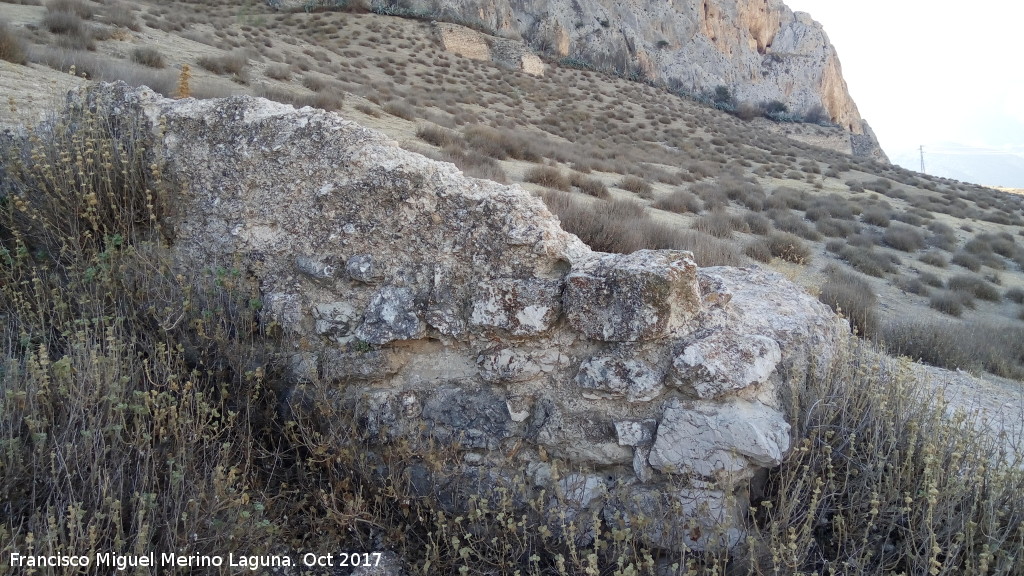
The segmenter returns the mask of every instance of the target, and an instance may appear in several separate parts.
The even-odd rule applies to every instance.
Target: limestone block
[[[364,313],[363,323],[357,328],[355,335],[363,341],[375,344],[385,344],[393,341],[414,339],[422,337],[425,331],[425,323],[420,318],[414,295],[411,289],[404,287],[387,286],[377,291],[372,298]]]
[[[736,334],[727,330],[719,330],[705,338],[689,343],[673,361],[673,376],[684,387],[703,399],[714,398],[754,385],[766,383],[774,372],[782,357],[781,350],[777,342],[765,336]]]
[[[566,315],[571,326],[591,339],[609,341],[632,341],[651,340],[690,332],[701,307],[701,297],[696,275],[697,269],[690,252],[641,250],[629,255],[602,254],[567,275],[564,300]]]
[[[519,279],[503,278],[479,283],[472,297],[472,310],[470,318],[470,324],[478,327],[502,329],[515,336],[537,335],[548,330],[561,313],[561,282],[537,278],[529,279]]]

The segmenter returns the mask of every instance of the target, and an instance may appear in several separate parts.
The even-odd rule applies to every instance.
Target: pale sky
[[[1024,4],[1010,0],[974,0],[970,2],[939,0],[784,0],[792,10],[808,12],[822,25],[837,50],[849,89],[861,113],[875,131],[884,150],[891,155],[922,144],[937,149],[946,143],[999,149],[1024,155],[1024,74],[1020,63],[1024,54]]]

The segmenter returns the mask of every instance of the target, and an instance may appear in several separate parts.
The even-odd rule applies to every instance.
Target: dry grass
[[[16,64],[25,64],[27,61],[27,55],[25,49],[24,42],[18,34],[14,31],[4,22],[0,22],[0,59]]]
[[[819,300],[847,318],[856,334],[863,338],[874,339],[877,334],[878,328],[877,298],[871,285],[867,280],[855,273],[848,272],[835,265],[826,269],[826,280],[822,286],[819,296]]]
[[[569,178],[558,168],[549,166],[535,166],[526,171],[524,178],[525,181],[561,191],[569,192],[572,186]]]
[[[160,69],[165,67],[166,63],[161,52],[151,47],[139,47],[132,51],[132,61],[151,68]]]

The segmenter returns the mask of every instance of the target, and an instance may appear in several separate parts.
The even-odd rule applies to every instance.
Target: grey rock
[[[741,390],[749,386],[763,384],[776,372],[776,368],[782,357],[781,349],[774,340],[760,335],[743,335],[720,329],[707,337],[689,343],[673,361],[674,377],[701,399],[714,398]]]
[[[300,255],[296,257],[295,263],[298,270],[312,278],[317,279],[328,279],[333,277],[336,272],[336,267],[312,257]]]
[[[487,390],[474,390],[458,388],[446,388],[437,391],[423,404],[422,417],[433,426],[432,431],[438,438],[456,442],[467,448],[496,450],[501,440],[511,435],[511,422],[504,399]]]
[[[477,359],[481,377],[488,382],[496,383],[507,382],[524,382],[535,378],[543,372],[540,365],[534,361],[530,353],[508,348],[483,350]]]
[[[369,254],[359,254],[349,258],[346,263],[345,269],[348,276],[354,280],[367,283],[372,283],[380,279],[382,275],[376,264],[374,257]]]
[[[414,293],[409,288],[388,286],[381,289],[374,294],[364,313],[364,320],[354,334],[361,340],[375,344],[384,344],[398,340],[407,340],[419,338],[424,335],[426,327],[420,316]]]
[[[316,322],[315,329],[317,334],[336,338],[347,336],[355,329],[360,319],[357,311],[352,305],[346,302],[330,302],[316,305],[313,310],[313,315]]]
[[[502,278],[486,282],[479,283],[473,295],[470,322],[473,326],[502,329],[515,336],[538,335],[548,330],[561,313],[561,282],[542,279],[512,279]]]
[[[653,419],[639,421],[635,420],[615,421],[615,427],[619,444],[625,446],[650,446],[653,441],[658,422]]]
[[[696,318],[701,309],[701,299],[696,275],[697,269],[690,252],[641,250],[629,255],[604,255],[598,256],[574,269],[566,278],[565,301],[565,312],[572,327],[591,339],[607,341],[637,341],[663,338],[673,335],[684,335],[694,328]]]
[[[598,356],[583,362],[576,377],[576,383],[585,390],[597,391],[611,396],[624,398],[630,402],[645,402],[656,398],[663,390],[664,371],[640,358],[624,358],[617,356]]]
[[[759,403],[730,399],[722,403],[696,402],[687,405],[673,398],[666,407],[663,418],[659,425],[649,461],[654,468],[666,473],[695,475],[715,478],[728,485],[750,477],[756,468],[776,466],[781,463],[783,455],[789,448],[789,426],[781,413]]]

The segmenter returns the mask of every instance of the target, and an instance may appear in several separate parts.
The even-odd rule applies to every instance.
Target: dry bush
[[[691,191],[682,189],[677,189],[667,196],[660,199],[653,204],[653,207],[659,209],[681,214],[687,213],[698,214],[702,211],[702,204],[700,199]]]
[[[631,175],[627,175],[618,183],[618,187],[622,189],[633,193],[643,198],[650,198],[653,192],[652,186],[645,179]]]
[[[197,62],[200,67],[215,74],[222,75],[228,75],[244,79],[248,64],[248,58],[243,51],[236,51],[218,56],[203,56],[199,58]]]
[[[894,212],[891,209],[875,206],[864,210],[861,216],[861,221],[866,224],[882,227],[889,227]]]
[[[870,276],[881,277],[888,273],[895,273],[897,270],[896,265],[900,262],[892,255],[883,251],[877,251],[870,247],[860,247],[848,245],[840,249],[838,255],[855,269]]]
[[[904,276],[900,276],[895,279],[895,286],[905,293],[923,296],[927,296],[931,293],[928,287],[920,278],[912,278]]]
[[[45,3],[48,12],[53,13],[63,13],[72,14],[82,19],[87,20],[92,18],[94,14],[94,10],[90,4],[82,0],[51,0]]]
[[[532,162],[539,162],[541,157],[529,140],[519,135],[506,130],[500,130],[480,125],[472,125],[467,127],[462,131],[468,147],[478,152],[499,160],[504,160],[510,158]]]
[[[396,117],[409,121],[412,121],[416,119],[416,112],[413,107],[405,102],[396,100],[392,100],[384,103],[381,108],[384,112]]]
[[[27,58],[24,43],[20,36],[4,22],[0,22],[0,60],[4,60],[16,64],[26,64]]]
[[[902,224],[898,225],[894,224],[887,228],[883,235],[883,241],[886,245],[898,250],[906,252],[911,252],[922,249],[925,244],[925,239],[922,233],[916,228]]]
[[[736,225],[735,218],[723,210],[716,210],[698,217],[692,224],[692,228],[702,233],[710,235],[718,238],[727,239],[731,238]]]
[[[765,202],[765,207],[771,209],[791,209],[803,211],[807,209],[811,198],[806,192],[789,187],[782,186],[775,189]]]
[[[729,200],[725,193],[715,184],[707,182],[695,183],[689,187],[689,191],[700,199],[703,204],[703,209],[709,211],[726,208],[729,204]]]
[[[574,171],[569,174],[570,183],[574,187],[581,193],[598,198],[605,199],[610,198],[610,193],[606,185],[600,180],[596,178],[588,177],[578,172]]]
[[[457,146],[446,146],[439,152],[428,150],[421,151],[425,155],[440,161],[454,163],[466,176],[490,180],[503,184],[508,183],[508,176],[499,163],[494,159],[473,150],[467,150]]]
[[[416,136],[432,145],[442,148],[447,147],[460,146],[464,143],[461,135],[454,131],[434,124],[425,123],[417,125]]]
[[[811,252],[809,247],[797,236],[786,232],[774,231],[769,234],[765,239],[768,247],[772,255],[786,261],[798,264],[807,264],[811,258]]]
[[[954,264],[955,264],[974,272],[980,271],[982,264],[981,259],[971,253],[964,251],[959,251],[949,260]]]
[[[1000,376],[1019,379],[1024,377],[1024,328],[1007,322],[975,321],[929,321],[895,320],[883,327],[883,337],[889,353],[905,355],[939,367],[968,370],[973,372],[986,371]],[[946,299],[952,308],[956,310],[956,295],[945,294]],[[953,316],[960,314],[945,312]]]
[[[946,257],[942,254],[936,251],[927,251],[918,258],[923,263],[940,268],[946,268],[949,263]]]
[[[860,226],[855,222],[828,217],[817,221],[815,225],[816,231],[824,236],[831,237],[844,238],[860,232]]]
[[[1014,287],[1006,291],[1003,296],[1007,300],[1019,304],[1024,304],[1024,289],[1018,287]]]
[[[729,200],[743,206],[752,211],[759,212],[764,208],[767,197],[763,189],[757,182],[744,180],[738,177],[730,176],[721,179],[719,183],[719,187]]]
[[[531,168],[524,173],[524,181],[558,190],[568,192],[571,188],[571,183],[568,177],[559,169],[555,167],[539,165]]]
[[[965,304],[965,297],[966,293],[959,293],[947,290],[943,290],[932,295],[929,300],[929,306],[932,308],[948,315],[958,317],[962,315]]]
[[[166,63],[160,51],[151,47],[140,47],[133,50],[131,57],[133,62],[152,68],[161,69],[165,67]]]
[[[878,327],[877,298],[870,282],[855,273],[848,272],[835,265],[831,265],[825,269],[826,279],[821,288],[819,300],[847,318],[856,334],[863,338],[872,339],[876,336]]]
[[[750,233],[763,236],[768,234],[772,229],[771,221],[766,217],[760,214],[749,212],[743,216],[743,217],[748,229],[749,229]]]
[[[759,262],[766,263],[771,262],[773,255],[769,246],[766,238],[755,238],[747,243],[744,247],[744,254],[749,257]]]
[[[73,50],[95,50],[95,42],[91,27],[77,15],[69,12],[48,12],[44,17],[42,23],[50,32],[59,35],[57,45],[62,48]]]
[[[934,274],[929,272],[921,272],[918,276],[921,282],[927,285],[932,287],[941,288],[945,287],[945,282],[941,278]]]
[[[1001,299],[1001,295],[996,287],[992,285],[983,279],[972,275],[962,274],[950,277],[947,281],[947,286],[950,290],[968,293],[977,298],[983,300],[996,302]]]
[[[269,66],[265,70],[265,75],[272,79],[282,81],[289,81],[292,77],[291,67],[285,64],[274,64]]]
[[[549,209],[558,216],[564,229],[576,235],[595,250],[606,252],[629,253],[642,249],[665,249],[688,250],[694,253],[694,257],[699,266],[742,266],[748,262],[732,245],[692,230],[685,230],[654,221],[642,205],[630,200],[616,200],[599,203],[584,200],[569,194],[549,191],[542,196]]]
[[[769,212],[769,217],[777,229],[796,235],[809,240],[816,241],[821,239],[821,235],[814,229],[810,227],[806,220],[797,214],[785,209],[774,209]]]

